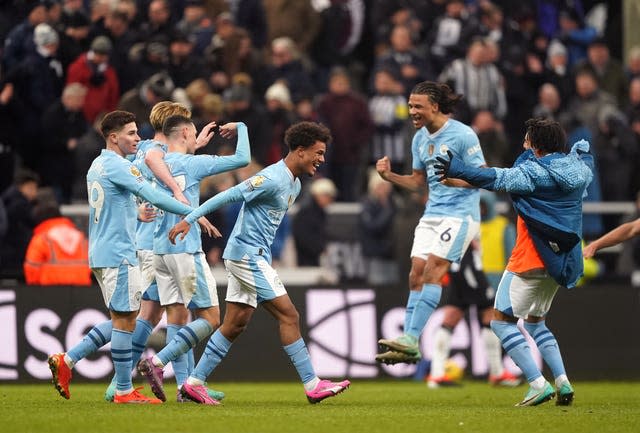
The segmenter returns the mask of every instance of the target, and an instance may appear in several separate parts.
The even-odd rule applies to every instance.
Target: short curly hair
[[[292,151],[300,147],[304,148],[308,148],[315,144],[318,141],[322,142],[328,145],[332,140],[331,132],[327,127],[319,123],[304,121],[293,125],[286,130],[284,140],[290,151]]]
[[[557,121],[543,117],[536,117],[526,121],[525,125],[526,129],[526,136],[531,144],[532,148],[546,154],[557,152],[566,152],[566,142],[567,138],[563,129]]]

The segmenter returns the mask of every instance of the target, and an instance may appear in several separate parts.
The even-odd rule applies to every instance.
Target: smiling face
[[[439,112],[438,105],[431,102],[428,95],[422,94],[410,94],[408,105],[409,107],[409,112],[414,128],[419,129],[425,126],[431,125]]]
[[[138,133],[137,127],[135,122],[131,122],[127,124],[120,130],[109,134],[109,148],[124,157],[128,155],[137,153],[137,145],[141,139]]]
[[[319,166],[325,162],[326,143],[317,140],[312,146],[306,148],[300,147],[295,150],[297,158],[296,169],[293,174],[297,177],[303,174],[307,174],[310,177],[314,176]]]

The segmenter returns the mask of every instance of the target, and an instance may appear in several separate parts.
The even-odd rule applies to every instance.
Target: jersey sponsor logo
[[[476,144],[476,145],[472,147],[467,150],[467,155],[472,155],[482,150],[480,144]]]

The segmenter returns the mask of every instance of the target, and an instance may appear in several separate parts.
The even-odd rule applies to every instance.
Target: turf
[[[514,389],[494,388],[480,382],[465,382],[463,387],[429,390],[423,383],[408,381],[357,381],[345,393],[315,405],[309,405],[298,383],[222,383],[217,386],[228,395],[222,406],[210,407],[188,403],[178,404],[173,399],[162,405],[116,405],[104,402],[101,397],[106,385],[71,384],[72,400],[61,399],[51,385],[1,385],[0,390],[0,417],[3,432],[119,432],[197,432],[242,433],[259,432],[295,433],[345,432],[384,433],[407,432],[533,433],[538,432],[623,433],[640,431],[640,383],[575,382],[576,400],[572,407],[557,407],[553,401],[537,407],[514,408],[527,389],[523,386]]]

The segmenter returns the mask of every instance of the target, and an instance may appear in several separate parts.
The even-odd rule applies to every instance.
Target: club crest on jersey
[[[445,144],[444,144],[440,146],[440,151],[439,149],[440,154],[445,155],[447,155],[447,151],[449,150],[448,146]]]
[[[132,175],[136,177],[140,177],[141,176],[141,172],[139,170],[136,166],[132,165],[130,168],[130,171]]]

